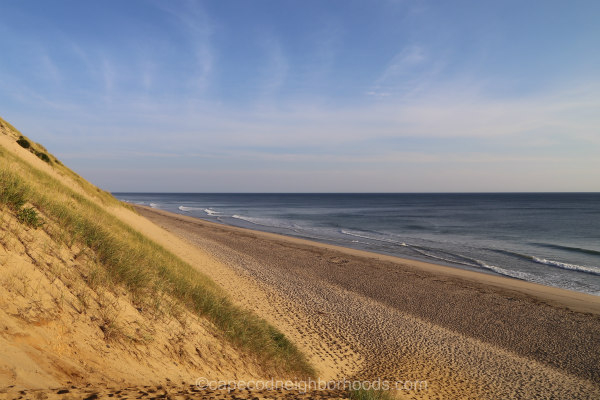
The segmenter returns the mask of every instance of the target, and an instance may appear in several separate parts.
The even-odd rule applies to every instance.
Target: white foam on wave
[[[440,256],[431,253],[417,246],[408,244],[404,242],[400,242],[388,239],[378,238],[353,231],[343,230],[342,228],[341,233],[348,235],[367,239],[396,244],[406,247],[426,257],[453,264],[461,264],[467,266],[478,268],[483,268],[504,276],[535,282],[540,281],[532,275],[525,272],[509,270],[504,268],[488,264],[480,260],[474,259],[460,255],[453,255],[456,257],[471,261],[472,262],[461,261]]]
[[[148,205],[152,208],[158,208],[158,205],[154,203],[151,203]]]
[[[278,219],[268,218],[249,217],[241,215],[235,214],[231,218],[239,219],[253,224],[262,226],[280,228],[289,229],[293,230],[298,227],[294,224],[283,221]]]
[[[358,233],[355,231],[351,231],[343,229],[339,230],[343,234],[347,235],[361,238],[366,239],[378,241],[395,244],[403,246],[408,246],[405,242],[400,242],[388,239],[380,238],[375,237],[366,235],[362,232]]]
[[[458,255],[455,255],[456,257],[473,261],[473,263],[461,261],[454,259],[452,259],[433,254],[415,245],[410,245],[404,242],[397,241],[389,239],[378,238],[353,231],[350,231],[342,229],[341,233],[348,235],[372,240],[389,243],[409,248],[415,252],[420,254],[426,257],[453,264],[460,264],[476,268],[481,266],[478,261],[470,258]]]
[[[255,223],[257,223],[255,218],[241,216],[241,215],[234,214],[233,216],[232,214],[232,218],[240,219],[249,222],[257,224]]]
[[[212,216],[216,216],[221,214],[223,213],[210,209],[211,208],[193,207],[183,206],[179,206],[178,209],[185,212],[194,211],[204,211],[207,215]]]
[[[132,200],[128,200],[124,199],[123,202],[130,204],[144,205],[147,204],[143,201]]]
[[[480,260],[473,260],[481,267],[497,273],[506,276],[523,280],[533,282],[540,282],[534,276],[525,272],[509,270],[504,268],[499,267],[487,264]]]
[[[409,247],[414,251],[427,257],[454,264],[460,264],[473,267],[477,267],[480,266],[478,261],[476,260],[472,260],[476,263],[463,262],[435,255],[418,248],[404,244],[405,246]],[[461,256],[457,256],[464,259],[467,259],[467,257]]]
[[[371,239],[371,237],[359,234],[342,229],[341,228],[341,233],[348,235],[353,236],[364,238]]]
[[[464,262],[453,260],[448,259],[429,254],[421,250],[410,247],[414,250],[424,255],[451,263],[483,268],[504,276],[510,277],[523,280],[535,282],[540,282],[534,276],[528,273],[520,271],[515,271],[492,265],[480,260],[460,255],[456,256],[473,262]]]
[[[600,275],[600,269],[598,268],[567,263],[551,260],[540,258],[534,256],[530,258],[537,263],[559,268],[569,270],[587,273],[596,275]]]

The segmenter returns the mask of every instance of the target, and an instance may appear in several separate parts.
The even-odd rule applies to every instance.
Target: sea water
[[[116,197],[125,201],[225,224],[309,239],[316,241],[509,277],[592,294],[600,296],[600,193],[414,194],[213,194],[179,193],[115,193]]]

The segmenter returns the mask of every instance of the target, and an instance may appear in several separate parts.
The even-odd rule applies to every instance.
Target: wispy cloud
[[[207,108],[201,111],[178,109],[178,105],[154,105],[147,109],[135,109],[123,103],[121,113],[112,115],[113,126],[93,128],[94,123],[82,123],[88,137],[86,154],[94,149],[121,148],[120,154],[142,158],[173,158],[190,159],[235,160],[252,165],[263,162],[295,163],[299,166],[320,163],[393,163],[482,163],[488,165],[492,162],[526,160],[545,164],[564,163],[576,156],[580,162],[587,162],[591,168],[600,168],[600,160],[592,156],[595,149],[600,150],[600,116],[591,114],[591,110],[600,109],[600,100],[592,89],[586,92],[557,92],[520,99],[490,99],[481,94],[471,94],[461,97],[452,92],[445,93],[433,92],[415,102],[376,103],[368,107],[326,108],[316,109],[310,104],[293,108],[233,109]],[[584,118],[575,118],[573,110],[587,114]],[[136,131],[126,128],[131,121],[136,121]]]
[[[115,87],[117,76],[115,69],[112,63],[108,58],[104,58],[101,63],[101,70],[104,87],[104,91],[105,97],[107,103],[111,103],[113,96],[113,92]]]
[[[185,7],[177,7],[166,2],[156,3],[159,7],[174,17],[177,28],[183,32],[191,48],[195,61],[195,73],[191,81],[201,95],[206,90],[209,85],[215,62],[215,55],[211,43],[211,38],[214,28],[211,20],[199,1],[186,1],[177,5],[183,4]]]
[[[259,106],[264,107],[272,107],[276,97],[282,87],[285,83],[289,69],[289,65],[280,41],[276,36],[269,34],[263,37],[260,42],[260,46],[263,50],[264,54],[263,60],[264,66],[260,75],[261,82],[259,91],[258,91],[256,100]]]
[[[341,24],[335,20],[328,20],[326,24],[320,28],[315,29],[310,38],[314,48],[312,52],[308,55],[303,55],[303,60],[307,58],[304,68],[307,68],[302,74],[301,78],[307,87],[323,86],[327,86],[327,81],[332,79],[331,74],[335,65],[336,58],[343,43],[343,30]]]
[[[393,58],[387,66],[381,76],[376,80],[375,84],[380,84],[392,78],[404,75],[417,66],[423,63],[426,59],[425,51],[422,46],[412,45],[405,48],[396,55]]]
[[[371,96],[384,97],[397,93],[399,87],[409,91],[413,90],[423,78],[423,76],[428,74],[430,67],[423,66],[427,61],[427,55],[425,50],[422,46],[416,45],[412,45],[406,47],[393,57],[390,62],[386,65],[379,77],[375,79],[371,89],[366,93]]]
[[[41,60],[40,64],[42,68],[41,70],[41,74],[44,78],[49,79],[56,84],[61,84],[63,79],[62,74],[56,64],[48,54],[44,54],[41,56]]]

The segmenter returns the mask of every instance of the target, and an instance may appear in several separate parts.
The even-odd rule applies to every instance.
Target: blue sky
[[[0,1],[0,115],[63,160],[70,167],[105,190],[120,191],[253,192],[313,192],[562,191],[600,191],[600,1],[205,1]]]

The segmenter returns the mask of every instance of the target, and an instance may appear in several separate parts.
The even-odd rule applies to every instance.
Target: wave
[[[154,203],[149,203],[149,206],[152,208],[158,208],[158,205]]]
[[[355,231],[349,231],[343,229],[339,231],[344,234],[356,237],[389,243],[409,248],[415,252],[429,258],[454,264],[459,264],[474,267],[480,267],[479,263],[475,260],[461,255],[439,250],[431,249],[425,247],[412,244],[408,244],[404,242],[370,236],[362,232],[358,233]],[[434,251],[441,252],[453,258],[448,258],[430,253]]]
[[[510,270],[500,267],[491,265],[479,260],[464,256],[463,255],[450,253],[443,251],[443,253],[448,254],[452,259],[438,255],[430,253],[437,250],[424,248],[423,246],[411,245],[404,242],[400,242],[387,239],[377,238],[353,231],[341,230],[341,232],[347,235],[396,244],[409,248],[417,253],[429,258],[453,264],[458,264],[476,268],[483,268],[504,276],[530,281],[536,281],[535,277],[527,273],[523,272]]]
[[[430,249],[424,249],[423,247],[411,245],[405,245],[414,251],[420,254],[430,258],[454,264],[458,264],[473,267],[480,267],[480,261],[467,257],[461,255],[444,252],[443,253],[447,254],[451,257],[454,257],[455,259],[448,258],[433,254],[426,250]],[[457,260],[456,258],[464,260],[464,261]]]
[[[511,270],[488,264],[483,261],[458,254],[449,253],[444,251],[441,251],[454,259],[444,257],[432,254],[424,249],[423,247],[411,245],[405,245],[416,252],[430,258],[454,264],[458,264],[478,268],[483,268],[504,276],[510,277],[522,280],[530,281],[534,282],[538,280],[532,275],[525,272]],[[464,260],[464,261],[457,260],[457,258]]]
[[[505,254],[526,260],[545,265],[563,269],[596,275],[600,275],[600,268],[580,265],[562,262],[524,254],[519,253],[506,250],[493,250],[499,253]]]
[[[510,270],[500,267],[487,264],[480,260],[474,260],[480,267],[484,268],[505,276],[527,281],[537,282],[538,280],[532,275],[528,273],[519,271]]]
[[[438,257],[433,255],[428,255],[421,251],[421,253],[430,257],[435,258],[456,264],[456,263],[469,266],[483,268],[504,276],[510,277],[522,280],[535,282],[539,280],[534,277],[534,276],[528,273],[520,271],[516,271],[492,265],[485,262],[481,260],[472,258],[457,254],[451,254],[452,256],[464,259],[464,260],[468,260],[471,262],[463,262],[452,260],[446,259],[442,257]]]
[[[144,205],[147,203],[145,201],[129,200],[128,200],[125,199],[121,201],[131,204]]]
[[[503,254],[518,258],[529,261],[532,261],[533,257],[528,255],[511,251],[507,250],[499,249],[488,249],[497,253]]]
[[[600,251],[589,249],[584,248],[561,245],[542,243],[532,243],[535,245],[543,247],[556,249],[574,252],[592,255],[595,255],[600,256]]]
[[[178,209],[182,211],[188,212],[189,211],[193,211],[204,210],[204,208],[200,207],[193,207],[183,206],[179,206]]]
[[[501,275],[527,281],[531,281],[535,282],[538,281],[534,276],[525,272],[511,270],[488,264],[483,261],[458,254],[446,253],[453,257],[465,260],[466,261],[461,261],[432,254],[420,248],[422,247],[406,245],[418,253],[430,258],[454,264],[458,264],[478,268],[483,268]]]
[[[210,209],[199,207],[195,207],[179,206],[178,209],[185,212],[194,211],[204,211],[207,215],[212,216],[216,216],[222,214],[221,212],[215,211],[209,208]]]
[[[294,230],[297,226],[291,223],[287,223],[283,221],[278,219],[266,218],[250,217],[234,214],[232,218],[238,219],[257,225],[261,226],[279,228],[290,229]]]
[[[535,257],[532,257],[532,260],[537,263],[559,268],[563,269],[576,271],[600,276],[600,268],[580,265],[567,263]]]
[[[235,214],[231,217],[234,218],[246,221],[254,224],[261,225],[263,225],[258,223],[256,218],[249,217],[245,217],[240,215]]]
[[[410,246],[405,243],[406,242],[401,242],[388,239],[378,238],[372,236],[368,236],[363,233],[364,232],[358,233],[355,231],[351,231],[343,229],[339,230],[343,234],[347,235],[361,238],[366,239],[378,241],[395,244],[398,245],[407,247]]]

